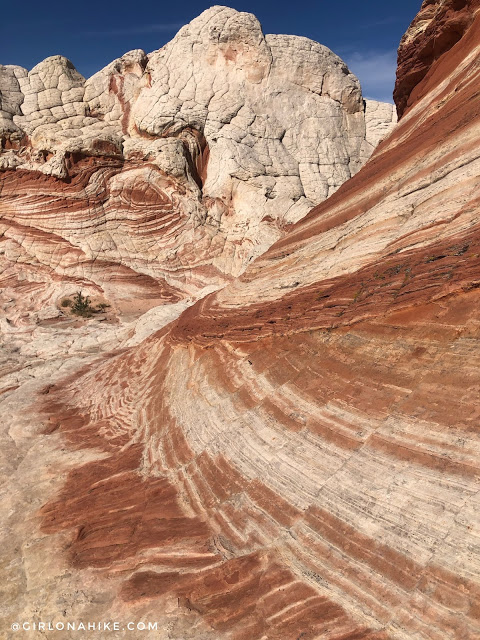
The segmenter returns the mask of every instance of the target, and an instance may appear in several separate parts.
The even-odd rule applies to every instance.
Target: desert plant
[[[68,298],[67,298],[63,300],[62,299],[61,306],[65,308],[67,307],[71,307],[72,305],[72,300],[71,300]]]
[[[85,317],[91,317],[95,310],[91,305],[91,302],[89,296],[84,296],[80,290],[73,297],[73,303],[71,309],[75,315],[79,315]]]

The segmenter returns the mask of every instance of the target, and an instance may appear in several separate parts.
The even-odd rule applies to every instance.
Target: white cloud
[[[351,71],[359,78],[361,84],[364,97],[386,102],[393,102],[392,96],[394,87],[397,63],[397,54],[396,49],[382,52],[378,51],[356,52],[343,56]]]

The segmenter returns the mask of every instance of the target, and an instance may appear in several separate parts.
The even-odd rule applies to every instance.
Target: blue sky
[[[29,69],[47,56],[61,54],[69,58],[80,72],[87,77],[99,70],[113,59],[134,48],[140,48],[148,52],[159,48],[173,37],[177,30],[215,2],[198,2],[189,1],[163,3],[158,0],[127,0],[83,2],[24,0],[16,2],[6,2],[2,8],[2,23],[0,27],[0,64],[20,64]],[[365,97],[391,102],[395,75],[396,51],[401,37],[420,8],[421,0],[345,0],[334,2],[330,0],[232,0],[228,5],[238,10],[252,12],[259,18],[265,33],[280,33],[306,36],[326,45],[343,58],[360,79]]]

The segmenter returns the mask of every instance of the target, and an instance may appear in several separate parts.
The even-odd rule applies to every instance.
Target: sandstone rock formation
[[[1,106],[0,137],[3,141],[0,168],[8,170],[1,184],[0,222],[9,261],[23,264],[37,283],[40,271],[51,291],[54,283],[69,281],[93,292],[100,289],[123,309],[127,298],[142,299],[147,306],[185,298],[242,273],[250,261],[283,235],[284,225],[297,221],[357,172],[392,125],[391,107],[379,105],[365,110],[359,83],[340,59],[326,47],[302,37],[264,35],[255,16],[224,7],[213,7],[183,28],[169,44],[147,56],[139,50],[129,52],[86,81],[62,55],[48,58],[29,71],[12,66],[0,67]]]
[[[0,431],[4,479],[2,516],[3,550],[9,556],[2,607],[8,627],[15,620],[142,620],[159,623],[159,630],[138,630],[133,637],[184,640],[475,640],[480,634],[479,402],[480,254],[480,66],[480,14],[475,8],[474,18],[453,47],[448,37],[410,94],[413,98],[397,126],[360,171],[306,217],[285,227],[285,235],[235,279],[190,305],[170,290],[175,307],[159,321],[153,308],[142,325],[60,324],[52,339],[47,318],[33,329],[28,313],[51,294],[42,284],[43,257],[34,264],[18,254],[31,276],[9,276],[9,348],[3,363],[2,409],[9,418],[7,431]],[[431,25],[441,42],[468,2],[440,0],[423,5],[435,9]],[[35,252],[75,261],[61,239],[37,230]],[[17,169],[6,174],[25,179],[24,193],[38,193],[34,181],[50,185],[53,177]],[[50,285],[55,291],[78,283],[64,265]],[[102,173],[123,181],[127,169],[119,170],[102,157]],[[17,231],[30,239],[17,245],[33,252],[25,213]],[[264,68],[264,58],[255,52],[255,80]],[[99,167],[89,158],[81,160],[94,177]],[[416,19],[401,46],[406,46],[419,27]],[[18,216],[22,216],[28,195],[16,200]],[[80,217],[74,221],[85,234],[92,227]],[[203,283],[218,288],[205,268]],[[82,197],[71,191],[71,212]],[[64,629],[57,637],[68,639],[79,636]],[[113,293],[122,286],[119,275],[110,285]],[[398,83],[410,73],[404,61]],[[95,207],[93,187],[87,193]]]
[[[367,99],[365,102],[366,140],[373,151],[383,139],[387,137],[397,122],[397,117],[396,108],[393,104],[385,103]]]
[[[460,41],[475,21],[480,5],[479,0],[424,0],[419,13],[402,39],[398,53],[397,81],[394,93],[394,97],[400,117],[404,114],[405,110],[423,96],[420,91],[428,91],[429,87],[428,83],[423,82],[435,61],[446,55],[455,44]],[[455,56],[449,56],[449,63],[453,65],[455,61]]]

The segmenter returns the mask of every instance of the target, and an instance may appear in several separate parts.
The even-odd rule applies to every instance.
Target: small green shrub
[[[100,303],[94,306],[92,304],[89,296],[84,296],[80,290],[73,296],[73,300],[69,298],[66,298],[61,301],[60,306],[64,308],[70,308],[72,314],[83,317],[89,318],[96,314],[104,313],[110,305],[105,302]]]
[[[91,305],[90,297],[86,296],[83,296],[82,292],[80,291],[74,295],[73,299],[73,303],[71,307],[72,313],[84,317],[91,317],[95,310]]]

